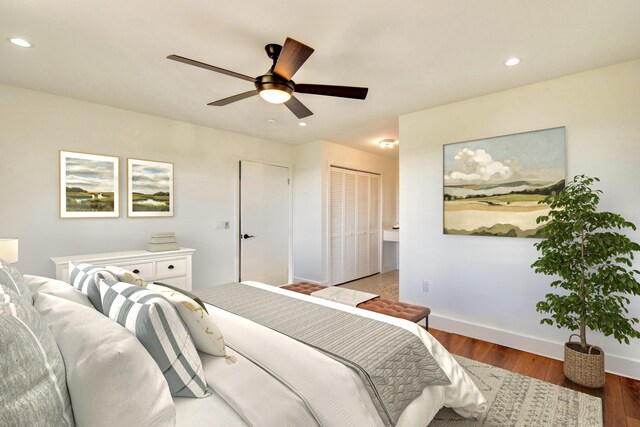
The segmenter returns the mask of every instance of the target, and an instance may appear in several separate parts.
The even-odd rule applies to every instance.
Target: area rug
[[[603,424],[601,399],[582,393],[475,361],[459,356],[454,356],[486,397],[489,403],[489,409],[479,420],[466,420],[447,408],[442,408],[428,427],[505,427],[509,426],[518,427],[601,427]]]
[[[378,295],[383,298],[386,298],[398,301],[399,297],[399,289],[398,282],[388,281],[382,283],[372,284],[348,283],[340,286],[344,288],[352,289]]]

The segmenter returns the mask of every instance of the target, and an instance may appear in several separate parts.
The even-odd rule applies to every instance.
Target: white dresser
[[[165,283],[188,290],[192,290],[192,256],[195,250],[187,248],[182,248],[178,250],[162,252],[151,252],[143,250],[67,256],[50,258],[56,264],[56,279],[68,282],[69,276],[69,261],[80,262],[103,266],[111,265],[121,267],[137,274],[146,281],[155,281]]]

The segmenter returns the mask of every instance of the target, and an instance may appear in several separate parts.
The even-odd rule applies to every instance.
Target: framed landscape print
[[[537,217],[549,213],[549,205],[537,203],[548,195],[555,194],[565,187],[565,127],[555,128],[444,145],[444,208],[444,233],[448,234],[514,237],[544,237],[545,224],[536,224]]]
[[[127,159],[128,183],[128,216],[133,217],[169,217],[173,216],[174,196],[173,186],[174,172],[174,164],[136,159]]]
[[[84,218],[119,217],[119,161],[118,157],[64,151],[60,151],[60,218]]]

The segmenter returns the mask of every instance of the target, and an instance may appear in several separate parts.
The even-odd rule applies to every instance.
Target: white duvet
[[[221,358],[203,357],[206,378],[209,385],[239,416],[238,424],[265,426],[384,426],[362,381],[356,372],[331,358],[293,339],[229,312],[207,305],[207,309],[217,322],[230,348],[229,353],[235,356],[236,362],[232,364]],[[423,342],[451,381],[449,386],[430,386],[404,410],[396,426],[427,426],[442,406],[450,407],[463,417],[474,417],[486,411],[486,400],[462,368],[441,344],[436,341],[426,330],[411,322],[255,282],[242,282],[255,287],[396,325],[416,334]],[[176,405],[179,417],[189,403],[177,400]]]

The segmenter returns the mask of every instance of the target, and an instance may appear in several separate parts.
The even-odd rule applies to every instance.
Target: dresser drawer
[[[153,281],[166,282],[188,290],[192,289],[192,256],[195,250],[187,248],[181,248],[175,251],[157,252],[151,252],[144,250],[135,250],[116,252],[89,254],[55,257],[51,258],[56,267],[56,278],[67,281],[69,277],[69,262],[84,263],[100,266],[117,266],[136,273],[146,281]]]
[[[117,266],[132,272],[136,274],[146,281],[152,280],[154,277],[153,266],[153,262],[140,262],[136,263],[118,263]]]
[[[182,276],[186,275],[187,269],[187,260],[183,258],[178,259],[158,261],[156,264],[156,271],[155,278],[160,279],[170,277]]]

